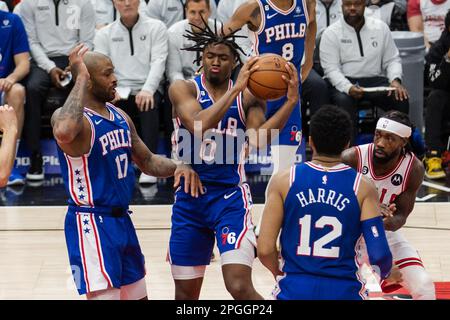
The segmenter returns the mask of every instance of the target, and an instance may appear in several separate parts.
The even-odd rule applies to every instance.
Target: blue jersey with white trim
[[[278,54],[288,61],[292,62],[296,67],[299,72],[304,52],[304,45],[308,20],[307,6],[303,0],[293,0],[293,5],[289,10],[285,11],[278,8],[269,0],[256,0],[259,4],[261,13],[261,24],[258,31],[252,33],[253,51],[255,55],[260,55],[268,53]]]
[[[361,212],[356,194],[361,180],[361,174],[343,164],[330,168],[326,168],[309,162],[291,167],[291,185],[284,203],[284,216],[281,235],[281,253],[283,261],[282,271],[288,274],[305,274],[326,277],[332,277],[358,280],[358,262],[356,258],[356,246],[362,232],[360,218]]]
[[[242,104],[242,93],[240,93],[226,113],[222,120],[218,124],[217,128],[207,130],[204,134],[202,139],[196,137],[183,126],[179,118],[174,119],[173,155],[185,163],[189,163],[199,176],[202,182],[229,185],[238,185],[243,181],[245,173],[244,170],[246,140],[245,133],[246,128],[245,123],[245,114]],[[197,91],[197,98],[202,109],[206,109],[210,107],[214,104],[214,100],[206,87],[204,73],[191,80],[195,83]],[[228,86],[230,90],[233,85],[231,79]]]
[[[84,109],[84,115],[90,123],[92,132],[90,152],[80,157],[72,157],[66,154],[58,147],[58,154],[60,162],[62,175],[69,198],[69,205],[85,207],[118,207],[127,208],[132,198],[135,184],[135,174],[131,163],[132,159],[131,132],[124,114],[112,105],[107,103],[106,105],[111,117],[108,119],[87,108]]]

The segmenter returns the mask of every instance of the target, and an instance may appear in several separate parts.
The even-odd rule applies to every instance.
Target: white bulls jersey
[[[361,145],[356,147],[358,155],[358,166],[357,171],[366,176],[374,182],[380,197],[380,203],[387,204],[394,202],[396,197],[404,191],[407,185],[410,172],[415,156],[411,153],[402,156],[398,162],[394,170],[383,176],[377,176],[375,173],[373,161],[373,151],[374,147],[373,142],[369,144]]]

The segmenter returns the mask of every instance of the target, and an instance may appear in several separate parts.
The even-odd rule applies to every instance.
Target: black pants
[[[32,60],[29,74],[25,81],[26,93],[25,118],[23,132],[28,147],[31,152],[40,152],[41,126],[42,109],[48,95],[49,90],[53,85],[49,73],[38,67],[36,63]],[[67,56],[62,56],[60,57],[50,58],[50,60],[54,61],[57,67],[63,70],[68,66],[69,62]],[[70,89],[67,87],[62,90],[67,98]]]
[[[157,151],[159,135],[159,108],[161,103],[162,97],[160,93],[156,92],[154,95],[154,99],[155,107],[144,112],[141,112],[137,107],[135,100],[136,96],[132,95],[129,96],[128,100],[121,100],[115,104],[125,111],[133,120],[138,129],[139,136],[152,153],[156,153]],[[135,123],[138,118],[139,123]]]
[[[395,94],[393,93],[389,96],[384,92],[382,93],[369,93],[364,95],[362,99],[370,102],[376,106],[386,111],[391,110],[396,110],[408,114],[409,112],[409,101],[407,100],[400,101],[395,99]],[[358,100],[345,93],[339,91],[332,87],[331,90],[331,96],[333,103],[347,111],[351,117],[354,128],[353,140],[355,139],[358,133]],[[383,77],[372,77],[370,78],[348,78],[351,83],[354,84],[358,83],[362,87],[367,87],[388,86],[390,85],[387,78]]]
[[[425,142],[429,150],[443,151],[446,147],[441,138],[442,133],[443,129],[443,124],[446,119],[448,119],[450,110],[450,93],[444,90],[433,89],[430,93],[426,101],[426,123]]]
[[[302,100],[309,102],[310,113],[310,117],[322,106],[330,103],[330,97],[328,85],[326,81],[318,74],[316,70],[312,69],[305,81],[302,84]]]

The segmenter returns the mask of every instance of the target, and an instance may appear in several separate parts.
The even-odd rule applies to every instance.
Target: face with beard
[[[103,102],[107,102],[112,101],[115,97],[115,89],[117,86],[117,79],[114,73],[114,67],[110,59],[106,57],[100,57],[93,62],[87,64],[90,75],[90,79],[88,88],[91,92],[99,101]]]
[[[364,16],[365,4],[365,0],[343,0],[342,3],[342,8],[344,20],[350,25],[354,27],[359,25],[363,22]]]
[[[229,81],[236,59],[236,58],[230,47],[224,44],[211,44],[204,49],[202,60],[204,71],[205,76],[209,83],[216,85],[220,85],[224,83]]]
[[[394,159],[398,159],[401,154],[402,150],[405,146],[407,142],[406,139],[402,138],[395,134],[386,131],[380,130],[375,130],[374,142],[373,159],[375,163],[379,163],[383,164],[388,162]]]

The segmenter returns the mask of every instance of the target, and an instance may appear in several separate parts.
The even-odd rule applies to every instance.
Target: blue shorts
[[[73,209],[68,209],[65,221],[65,234],[71,268],[79,295],[105,289],[109,287],[120,288],[125,285],[131,284],[145,277],[145,263],[133,224],[129,215],[125,214],[119,217],[94,213],[77,212]]]
[[[285,126],[281,131],[279,136],[277,138],[273,139],[271,143],[274,145],[288,145],[297,146],[301,144],[302,127],[301,114],[300,101],[292,112]],[[285,102],[287,97],[280,98],[282,99],[267,102],[267,108],[266,117],[267,119],[274,115]]]
[[[276,300],[362,300],[367,298],[368,293],[363,284],[357,280],[345,279],[299,274],[291,274],[277,277],[278,282],[272,294]]]
[[[174,265],[183,266],[196,266],[209,265],[214,244],[216,239],[220,254],[239,248],[242,240],[247,232],[253,232],[253,225],[250,211],[253,204],[249,187],[246,183],[241,186],[213,186],[204,184],[207,193],[194,198],[185,193],[183,189],[179,189],[175,195],[175,201],[172,211],[172,226],[169,247],[169,262]]]

